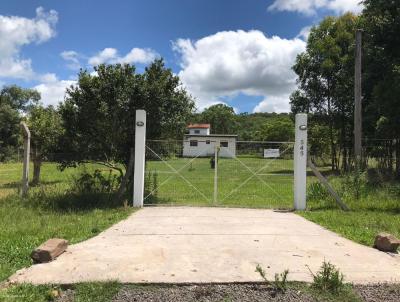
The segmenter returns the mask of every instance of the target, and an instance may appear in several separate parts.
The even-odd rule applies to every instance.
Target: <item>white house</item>
[[[215,134],[210,134],[210,124],[191,124],[187,126],[189,133],[184,136],[183,149],[183,156],[186,157],[197,157],[195,156],[204,157],[213,156],[215,153],[215,148],[220,146],[219,157],[225,157],[232,158],[236,156],[236,149],[237,135]]]

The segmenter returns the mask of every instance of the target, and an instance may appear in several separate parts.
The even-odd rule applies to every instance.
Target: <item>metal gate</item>
[[[144,196],[144,205],[202,205],[277,208],[293,208],[293,142],[277,142],[235,141],[234,145],[211,140],[189,140],[146,140],[146,158]]]

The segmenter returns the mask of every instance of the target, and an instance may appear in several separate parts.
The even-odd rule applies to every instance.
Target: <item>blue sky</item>
[[[358,13],[361,8],[357,0],[200,0],[157,0],[135,1],[122,0],[110,1],[99,0],[39,1],[13,0],[0,2],[0,84],[5,85],[14,83],[26,87],[33,87],[40,90],[44,104],[55,104],[63,100],[65,87],[74,83],[79,67],[91,70],[97,63],[129,63],[137,65],[139,71],[156,57],[162,56],[170,68],[180,76],[183,84],[197,100],[197,107],[201,109],[215,103],[224,102],[234,107],[238,112],[271,111],[289,111],[288,96],[295,87],[295,76],[290,69],[297,54],[305,49],[308,28],[329,14],[336,15],[349,10]]]

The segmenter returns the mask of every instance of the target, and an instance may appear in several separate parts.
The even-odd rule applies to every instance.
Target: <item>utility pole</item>
[[[362,105],[361,101],[362,95],[362,86],[361,82],[362,66],[362,30],[358,29],[356,32],[356,42],[355,65],[355,73],[354,92],[355,96],[354,117],[354,150],[356,165],[357,173],[361,167],[362,145]]]

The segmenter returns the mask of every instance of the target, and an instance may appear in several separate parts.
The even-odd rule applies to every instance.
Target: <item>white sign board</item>
[[[264,149],[264,158],[276,158],[280,157],[280,150],[278,149]]]

